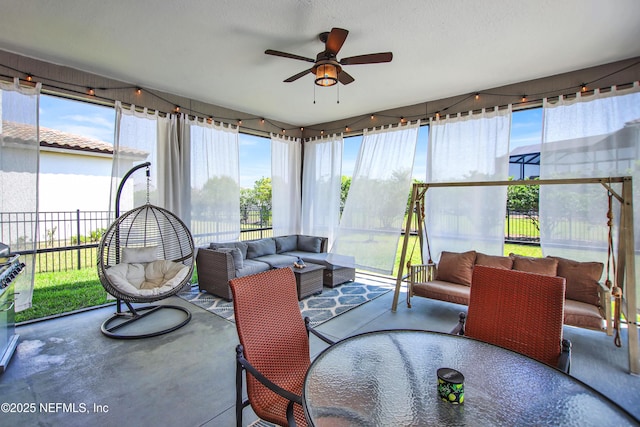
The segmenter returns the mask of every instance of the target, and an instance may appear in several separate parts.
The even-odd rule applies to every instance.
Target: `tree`
[[[234,178],[227,176],[215,176],[206,181],[201,189],[194,189],[192,192],[191,201],[192,211],[195,218],[213,218],[218,214],[218,210],[212,210],[209,201],[216,200],[218,207],[225,206],[227,211],[237,205],[237,196],[238,186]]]
[[[245,188],[240,190],[240,199],[241,221],[246,223],[249,219],[249,212],[256,209],[256,208],[260,210],[260,218],[261,226],[267,226],[271,217],[272,203],[272,185],[271,178],[263,177],[254,182],[254,187],[250,189]]]
[[[532,223],[538,231],[540,230],[539,225],[538,213],[539,207],[539,185],[514,185],[508,186],[507,201],[507,209],[510,211],[515,211],[524,214]]]
[[[352,178],[347,176],[342,176],[341,179],[341,184],[340,205],[341,211],[344,209],[347,197],[351,184]]]

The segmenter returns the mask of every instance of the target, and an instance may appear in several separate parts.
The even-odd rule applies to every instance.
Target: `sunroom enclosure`
[[[240,130],[295,141],[301,145],[303,155],[307,154],[305,145],[313,138],[325,139],[330,134],[334,135],[352,132],[355,123],[362,128],[381,128],[388,125],[402,127],[407,123],[425,119],[434,120],[440,111],[448,110],[452,114],[461,112],[465,116],[473,116],[469,112],[502,105],[512,105],[520,100],[520,96],[504,95],[495,98],[483,97],[477,102],[469,95],[431,102],[389,111],[383,114],[340,120],[327,124],[319,124],[303,129],[283,123],[266,122],[260,118],[244,113],[195,102],[193,109],[183,109],[180,120],[173,121],[175,113],[163,113],[181,105],[192,105],[192,100],[166,94],[159,98],[144,91],[140,94],[132,88],[130,93],[122,90],[124,83],[0,51],[0,63],[7,65],[24,80],[27,71],[42,82],[42,90],[50,93],[114,105],[121,103],[128,112],[123,112],[124,121],[137,115],[145,115],[141,120],[156,120],[154,127],[165,127],[171,135],[178,135],[185,129],[181,123],[197,122],[196,126],[204,128],[208,131],[210,127],[226,127],[222,131],[232,135]],[[628,82],[638,80],[638,71],[632,67],[639,63],[636,59],[580,71],[537,81],[521,83],[505,87],[503,93],[541,93],[558,96],[575,89],[574,85],[567,85],[566,81],[579,82],[596,82],[600,85],[619,85],[624,88],[634,85]],[[188,169],[182,164],[181,168],[168,167],[154,177],[156,185],[161,181],[166,188],[178,187],[177,191],[159,194],[160,200],[178,206],[188,206],[187,201],[174,199],[181,194],[179,188],[184,188]],[[162,159],[175,155],[184,156],[182,145],[162,142],[164,151],[159,151],[156,164],[166,167]],[[238,216],[226,218],[233,227],[227,238],[233,238],[238,233],[239,221]],[[84,94],[84,87],[105,87],[98,96]],[[536,102],[522,101],[518,107],[539,106],[542,100]],[[626,131],[632,132],[638,126],[630,126]],[[235,199],[224,207],[235,206]],[[221,201],[227,201],[226,194],[222,194]],[[289,188],[301,188],[294,183]],[[23,85],[27,86],[33,83],[23,81]],[[591,155],[590,147],[583,149]],[[229,174],[237,174],[233,169]],[[233,164],[233,160],[225,163]],[[136,111],[135,105],[140,106]]]

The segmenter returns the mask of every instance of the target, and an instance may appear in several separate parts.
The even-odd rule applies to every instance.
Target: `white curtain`
[[[272,220],[274,236],[296,234],[300,233],[301,195],[301,143],[300,139],[287,138],[276,134],[271,134],[272,184]]]
[[[637,81],[632,88],[624,90],[611,89],[605,93],[598,91],[593,95],[583,96],[580,92],[570,99],[561,97],[558,101],[544,100],[544,118],[540,176],[545,179],[563,178],[626,176],[631,175],[633,179],[635,244],[637,254],[640,240],[640,164],[640,87]],[[607,217],[608,203],[606,190],[600,184],[580,185],[546,185],[540,187],[540,209],[541,243],[544,255],[558,255],[581,261],[600,261],[606,264],[607,244]],[[615,218],[617,223],[619,204],[614,198]],[[640,273],[636,266],[636,275]]]
[[[511,106],[505,109],[483,110],[479,113],[470,112],[466,116],[459,115],[441,120],[433,120],[430,124],[427,164],[428,182],[462,182],[507,180],[509,165],[509,145],[511,114]],[[433,260],[437,262],[442,251],[459,252],[474,250],[493,255],[503,255],[504,225],[507,191],[506,186],[454,187],[430,188],[427,192],[425,202],[425,222]],[[423,254],[427,253],[426,247]]]
[[[39,161],[38,116],[41,83],[27,87],[21,86],[16,78],[13,83],[0,82],[0,210],[2,217],[0,233],[0,241],[10,246],[12,252],[20,251],[24,253],[19,259],[26,264],[23,272],[14,280],[15,304],[15,311],[19,312],[31,307],[35,266],[35,250],[38,241],[47,241],[44,235],[41,240],[38,235],[38,183]]]
[[[302,184],[302,203],[301,230],[303,234],[327,237],[330,248],[333,244],[340,219],[340,205],[343,135],[341,134],[321,139],[317,139],[305,142],[304,147],[303,177]]]
[[[335,242],[330,251],[335,254],[355,256],[355,267],[362,269],[387,274],[392,274],[412,180],[412,172],[418,134],[419,122],[399,127],[365,131]]]
[[[239,147],[238,128],[234,127],[190,121],[191,156],[191,228],[196,246],[201,246],[213,242],[240,240],[240,196],[239,173]]]
[[[190,176],[191,170],[191,160],[190,127],[188,119],[184,114],[171,115],[163,119],[159,119],[157,125],[158,148],[157,163],[158,192],[158,205],[163,207],[175,214],[186,224],[190,224],[191,206]]]
[[[149,187],[147,189],[147,179],[144,169],[137,171],[130,176],[123,189],[120,200],[120,214],[147,203],[147,190],[149,190],[149,202],[159,206],[158,185],[159,168],[158,159],[158,131],[160,127],[165,131],[171,127],[167,125],[168,118],[160,117],[157,111],[153,113],[149,113],[146,108],[142,111],[136,111],[135,106],[125,107],[116,101],[116,118],[114,151],[112,175],[112,187],[110,200],[115,203],[117,189],[125,175],[131,168],[147,161],[151,163]]]

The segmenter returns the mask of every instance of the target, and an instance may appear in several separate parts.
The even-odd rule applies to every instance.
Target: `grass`
[[[32,307],[16,314],[16,322],[21,322],[73,311],[83,308],[97,306],[109,302],[106,292],[100,283],[95,268],[86,268],[86,269],[47,273],[40,273],[36,274],[33,294]]]

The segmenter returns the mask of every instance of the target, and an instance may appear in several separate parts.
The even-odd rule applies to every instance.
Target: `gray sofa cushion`
[[[267,255],[271,255],[276,253],[276,246],[274,238],[265,238],[259,240],[251,241],[247,242],[248,246],[247,253],[247,258],[253,259],[262,256]]]
[[[321,248],[322,240],[320,237],[310,236],[305,236],[299,235],[297,241],[297,250],[306,252],[319,253],[321,252]]]
[[[297,249],[297,238],[296,234],[291,236],[285,236],[275,237],[276,249],[276,253],[281,253],[285,252],[294,251]]]
[[[248,247],[247,243],[238,241],[239,242],[210,243],[209,247],[210,249],[231,248],[238,248],[242,254],[243,259],[247,259],[247,253]]]
[[[235,247],[237,248],[219,248],[216,250],[223,252],[227,252],[231,253],[234,263],[235,269],[242,269],[244,265],[243,258],[242,254],[239,248]]]
[[[236,269],[236,277],[241,277],[259,273],[262,272],[267,271],[271,269],[270,265],[266,263],[250,259],[244,260],[244,264],[242,269]]]
[[[266,255],[254,258],[254,260],[269,264],[272,268],[276,268],[293,267],[293,263],[298,259],[295,257],[282,254],[269,254],[271,255]]]

